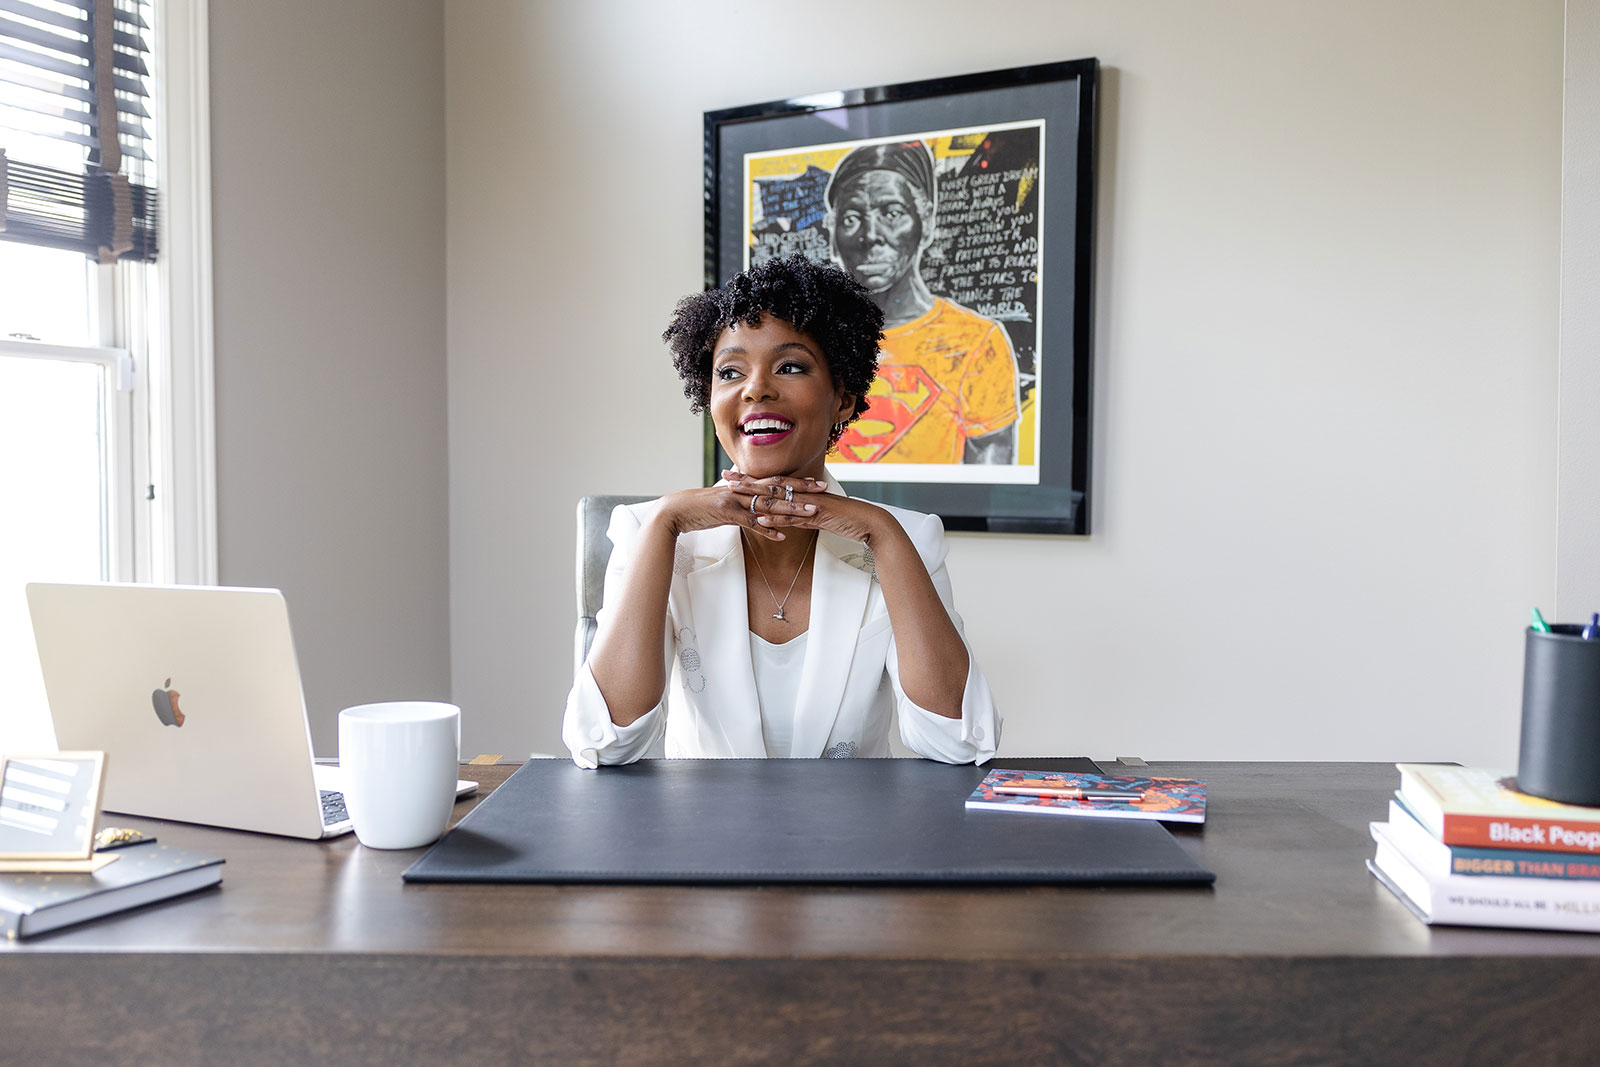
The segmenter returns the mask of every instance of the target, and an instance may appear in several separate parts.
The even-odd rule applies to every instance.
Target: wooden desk
[[[0,953],[0,1059],[6,1062],[297,1063],[481,1062],[486,1063],[1123,1063],[1161,1055],[1180,1063],[1573,1063],[1592,1060],[1600,1032],[1592,1002],[1600,981],[1600,936],[1424,927],[1366,872],[1369,820],[1382,818],[1399,774],[1388,764],[1171,764],[1154,770],[1211,782],[1210,826],[1179,838],[1219,876],[1215,888],[1086,888],[876,889],[403,885],[399,874],[418,853],[367,851],[352,838],[312,843],[120,817],[169,841],[227,857],[222,887],[10,946]],[[514,767],[464,770],[492,787]]]

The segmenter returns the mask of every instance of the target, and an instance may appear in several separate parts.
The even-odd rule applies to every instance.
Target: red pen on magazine
[[[1028,796],[1070,798],[1068,799],[1137,802],[1145,799],[1145,791],[1139,790],[1097,788],[1073,785],[1061,778],[1044,778],[1032,779],[1025,778],[993,786],[994,793]]]

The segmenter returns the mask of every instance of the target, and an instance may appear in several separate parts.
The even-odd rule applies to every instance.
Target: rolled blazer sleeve
[[[947,548],[941,520],[935,515],[924,515],[918,529],[907,531],[923,559],[939,597],[967,649],[969,667],[962,700],[961,717],[954,720],[926,710],[906,696],[900,676],[896,643],[891,633],[886,665],[894,694],[902,741],[910,750],[923,757],[949,763],[985,763],[996,754],[1002,722],[985,677],[965,636],[963,620],[955,609],[951,585],[945,562]]]
[[[650,711],[627,726],[619,726],[611,720],[609,708],[586,661],[579,670],[565,706],[562,735],[576,765],[587,768],[632,762],[644,755],[664,731],[667,713],[667,694],[672,682],[673,648],[671,623],[665,627],[663,658],[667,679],[660,702]],[[595,645],[606,631],[613,612],[610,600],[612,592],[620,589],[633,558],[636,538],[642,524],[630,506],[620,505],[613,510],[606,535],[613,545],[606,572],[602,607],[598,613]]]

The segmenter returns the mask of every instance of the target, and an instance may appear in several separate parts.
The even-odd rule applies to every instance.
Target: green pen
[[[1551,631],[1549,626],[1546,622],[1538,608],[1531,608],[1532,627],[1536,632],[1549,634]]]

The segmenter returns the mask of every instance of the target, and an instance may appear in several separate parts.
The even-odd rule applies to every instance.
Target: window
[[[20,679],[21,693],[0,715],[0,751],[53,744],[21,586],[34,580],[214,583],[215,561],[210,416],[209,212],[204,0],[0,0],[0,500],[0,677]]]
[[[131,357],[115,336],[102,335],[98,295],[107,282],[102,269],[74,251],[0,242],[0,291],[8,294],[0,313],[0,483],[6,499],[8,520],[0,525],[0,573],[14,582],[42,577],[73,581],[134,578],[137,574],[123,551],[134,542],[116,521],[134,514],[133,491],[121,469],[132,453],[132,430],[136,420]]]

